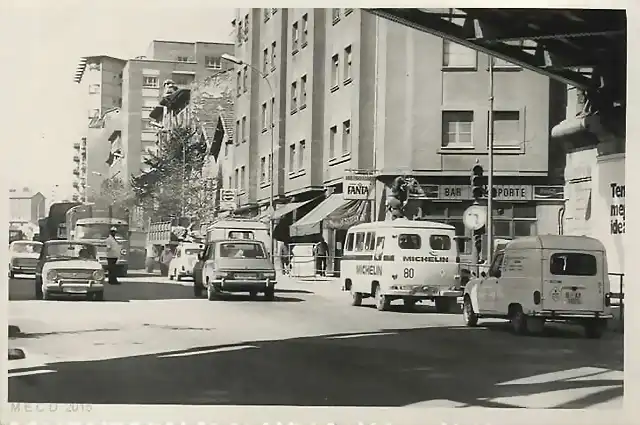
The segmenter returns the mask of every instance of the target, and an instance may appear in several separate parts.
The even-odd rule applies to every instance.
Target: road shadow
[[[437,314],[456,315],[460,315],[462,311],[437,312],[436,307],[431,305],[421,304],[417,304],[411,308],[404,306],[400,301],[390,305],[388,312],[400,313],[407,314]],[[365,300],[361,306],[363,308],[376,309],[376,306]]]
[[[211,302],[215,302],[283,302],[304,302],[305,300],[300,298],[294,297],[290,297],[278,295],[278,291],[276,289],[276,294],[272,300],[267,300],[263,294],[259,294],[254,297],[248,294],[240,293],[222,293],[218,295],[216,299]],[[206,295],[202,298],[206,300]]]
[[[449,400],[464,406],[489,407],[518,407],[505,402],[503,397],[530,396],[544,392],[547,400],[555,400],[556,407],[583,408],[623,396],[623,380],[603,372],[622,371],[622,337],[598,340],[522,338],[484,328],[448,327],[432,327],[420,329],[382,329],[377,332],[329,335],[281,340],[247,342],[223,346],[208,346],[157,354],[89,362],[55,363],[47,365],[54,373],[9,379],[9,401],[40,403],[237,405],[269,405],[397,407],[437,400]],[[559,395],[549,398],[548,391],[588,391],[590,395],[568,401]],[[532,376],[562,372],[552,377],[532,379]],[[595,387],[608,386],[606,392]],[[573,375],[567,375],[567,370],[573,370]],[[568,379],[582,375],[583,379]]]
[[[314,292],[306,290],[295,289],[275,289],[275,294],[279,293],[298,294],[314,294]]]

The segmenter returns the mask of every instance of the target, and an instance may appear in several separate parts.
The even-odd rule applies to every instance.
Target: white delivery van
[[[605,248],[599,240],[584,236],[543,235],[518,238],[511,241],[502,250],[497,252],[488,272],[479,278],[471,280],[466,286],[463,301],[463,316],[467,326],[476,326],[479,318],[509,318],[516,333],[523,334],[528,332],[539,333],[543,330],[545,321],[576,322],[584,326],[587,336],[593,338],[601,337],[607,322],[612,316],[610,308],[610,286]]]
[[[442,312],[457,309],[457,300],[463,293],[457,278],[457,247],[454,241],[455,228],[449,225],[427,221],[413,221],[405,219],[395,220],[361,224],[351,227],[347,233],[341,266],[341,275],[344,279],[344,290],[352,292],[352,305],[359,306],[363,298],[374,297],[378,310],[387,310],[393,300],[402,299],[408,308],[412,308],[418,300],[435,300],[437,311]]]
[[[256,240],[264,243],[268,251],[270,251],[271,241],[269,225],[257,220],[236,218],[217,220],[207,228],[207,242],[212,242],[217,240],[240,239]]]

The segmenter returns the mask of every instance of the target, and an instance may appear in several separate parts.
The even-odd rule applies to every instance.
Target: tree
[[[157,151],[149,153],[148,159],[144,161],[145,171],[130,180],[136,202],[148,212],[152,220],[166,219],[171,216],[186,216],[203,220],[210,219],[214,211],[215,197],[212,192],[218,185],[217,176],[208,174],[205,169],[211,148],[211,140],[214,135],[220,111],[233,111],[233,87],[229,72],[223,71],[192,85],[190,101],[186,112],[189,118],[168,130],[161,130],[158,134]],[[206,132],[209,142],[205,138]]]

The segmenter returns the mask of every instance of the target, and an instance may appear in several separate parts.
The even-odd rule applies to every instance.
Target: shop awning
[[[368,221],[369,201],[349,200],[344,200],[343,194],[332,194],[300,220],[290,226],[290,236],[297,237],[317,234],[321,234],[321,223],[326,220],[326,224],[330,228],[344,229],[361,222]]]
[[[275,213],[271,214],[270,208],[259,217],[259,221],[268,223],[271,217],[274,220],[278,220],[281,218],[314,200],[314,199],[300,202],[291,202],[287,204],[276,205],[276,209]]]

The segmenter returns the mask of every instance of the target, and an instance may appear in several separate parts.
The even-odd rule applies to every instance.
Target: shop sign
[[[343,198],[346,200],[373,200],[375,188],[375,177],[370,175],[350,174],[343,177]]]
[[[532,199],[532,185],[494,185],[496,195],[494,199],[500,201],[526,201]]]
[[[565,200],[564,191],[564,186],[534,186],[534,200]]]
[[[439,194],[438,198],[444,200],[464,200],[472,198],[471,193],[471,185],[441,185],[439,188]]]
[[[232,210],[236,208],[238,204],[237,197],[237,193],[235,189],[220,189],[220,209],[227,210]]]

